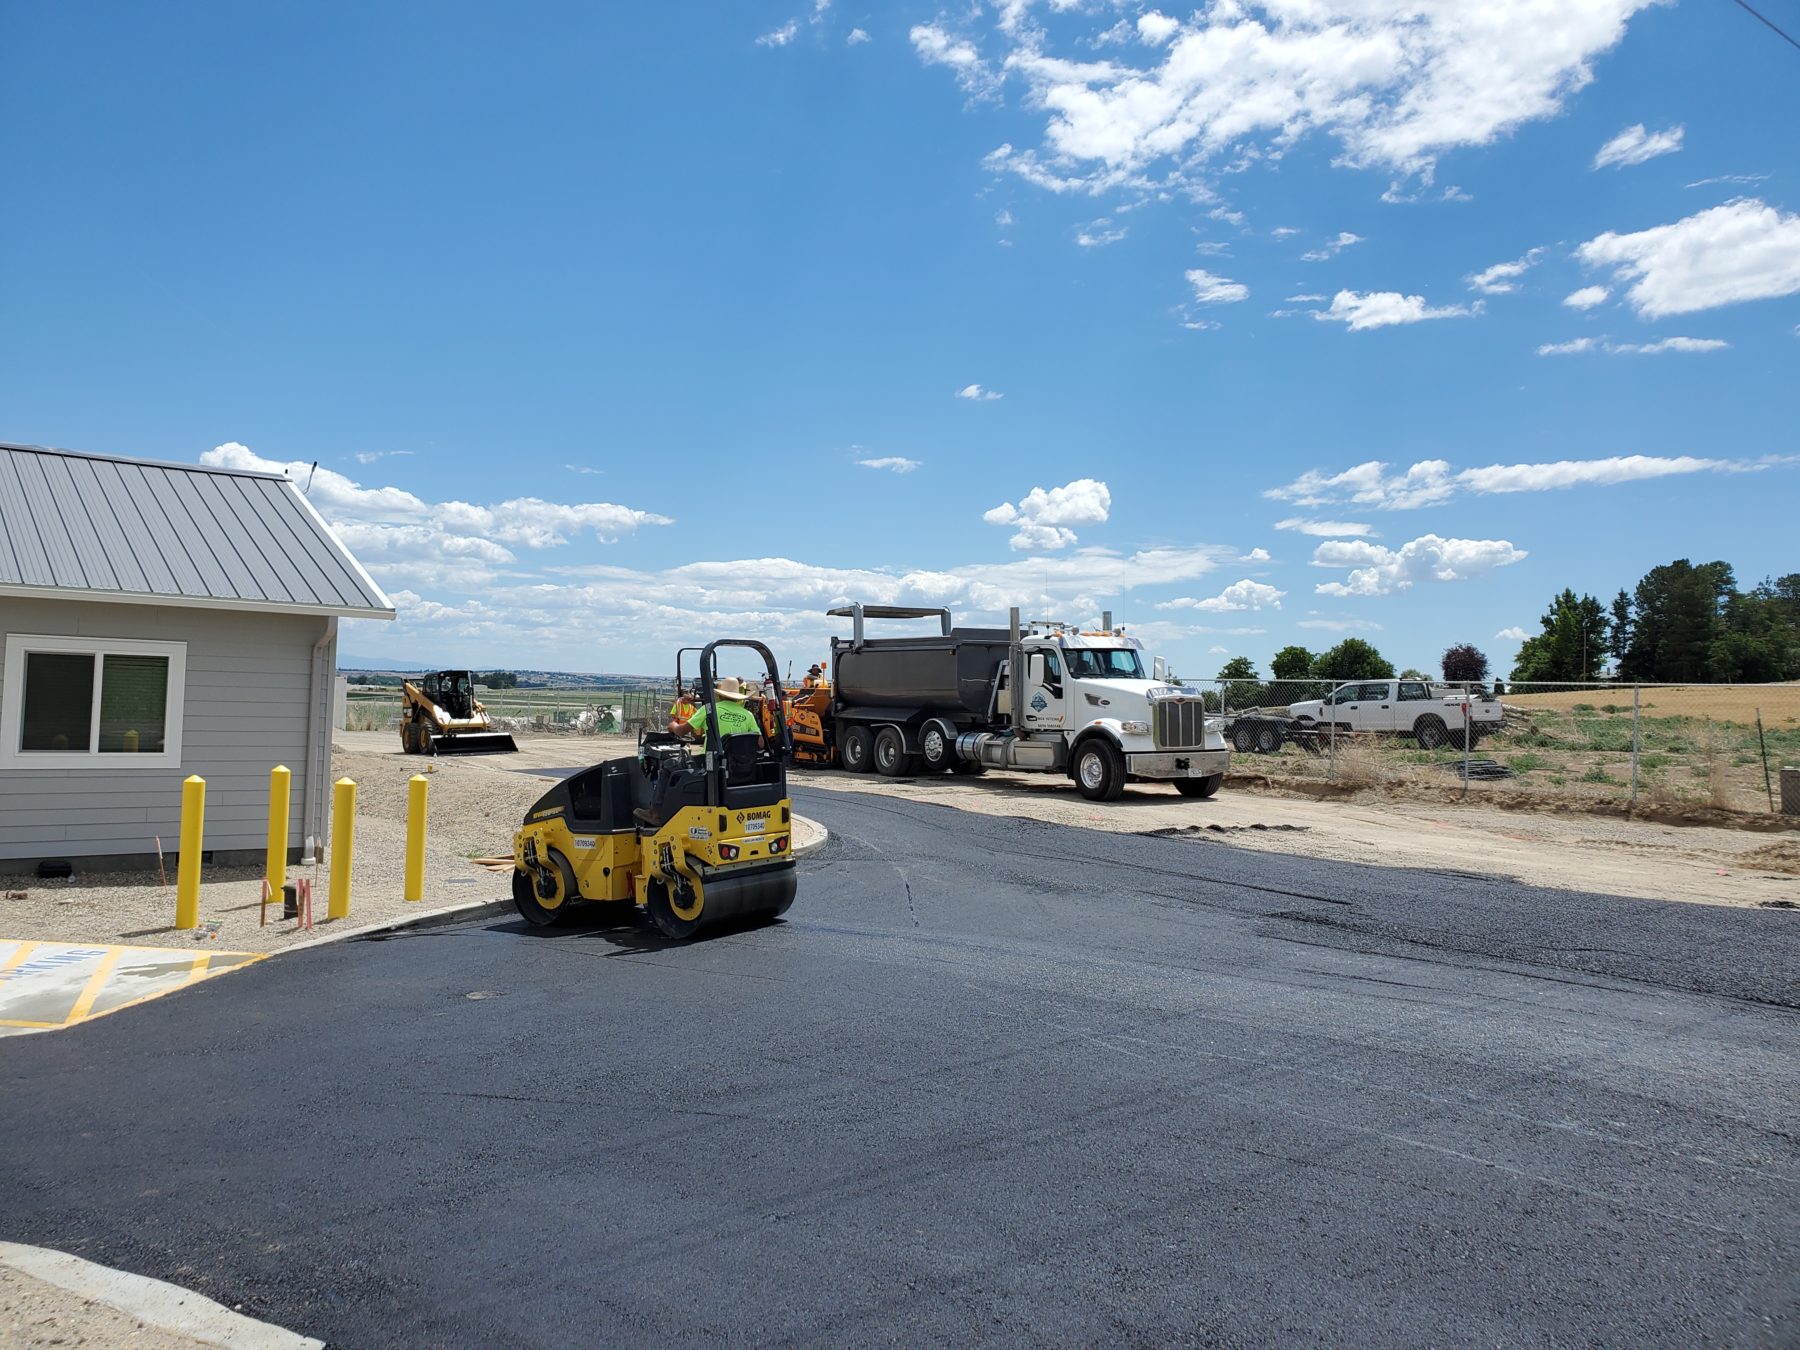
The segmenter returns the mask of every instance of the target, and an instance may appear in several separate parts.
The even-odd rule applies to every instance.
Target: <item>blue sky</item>
[[[801,665],[823,653],[827,606],[851,598],[948,606],[980,622],[1011,604],[1076,620],[1110,607],[1189,674],[1357,632],[1404,666],[1473,640],[1504,668],[1552,594],[1566,585],[1607,597],[1663,560],[1724,557],[1745,580],[1794,569],[1800,481],[1791,405],[1800,358],[1800,54],[1727,0],[1221,1],[1200,9],[1099,0],[1015,0],[999,5],[827,4],[78,6],[22,1],[0,18],[0,167],[11,190],[0,234],[0,438],[165,459],[318,469],[311,495],[403,609],[397,625],[349,624],[342,650],[410,662],[660,672],[677,644],[724,633],[763,636]],[[1769,17],[1800,31],[1800,3],[1766,0]]]

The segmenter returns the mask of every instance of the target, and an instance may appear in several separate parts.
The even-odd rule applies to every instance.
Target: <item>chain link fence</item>
[[[1440,795],[1444,788],[1534,795],[1578,802],[1628,802],[1760,812],[1780,811],[1781,769],[1800,764],[1800,683],[1761,685],[1702,685],[1591,683],[1471,684],[1437,681],[1239,681],[1201,681],[1209,708],[1222,713],[1240,771]]]
[[[482,690],[476,695],[495,723],[495,730],[536,735],[634,735],[644,727],[662,728],[673,700],[673,681],[646,681],[642,687],[594,690],[546,690],[526,689]],[[346,731],[398,731],[404,704],[398,690],[392,687],[350,685],[346,693]]]

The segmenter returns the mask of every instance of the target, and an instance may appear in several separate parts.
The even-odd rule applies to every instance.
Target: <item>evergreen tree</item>
[[[1604,606],[1591,595],[1578,596],[1567,588],[1554,598],[1541,620],[1543,632],[1523,642],[1510,678],[1515,682],[1582,682],[1595,680],[1602,657],[1608,652],[1607,633],[1609,626]]]

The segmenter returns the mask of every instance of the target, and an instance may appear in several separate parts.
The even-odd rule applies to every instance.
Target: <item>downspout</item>
[[[311,837],[315,842],[315,856],[323,850],[327,820],[326,805],[329,799],[327,788],[330,766],[332,684],[335,676],[335,645],[339,621],[335,615],[326,619],[324,632],[312,648],[307,750],[301,838]]]

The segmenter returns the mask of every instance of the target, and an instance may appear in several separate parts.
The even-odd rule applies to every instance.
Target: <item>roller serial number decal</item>
[[[593,849],[596,845],[596,841],[592,838],[584,838],[576,837],[572,839],[573,846],[577,849]]]
[[[752,818],[745,822],[745,833],[753,835],[762,834],[766,831],[768,820],[761,818]]]

